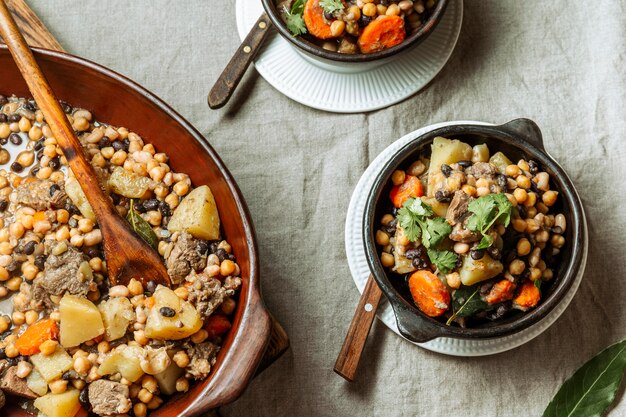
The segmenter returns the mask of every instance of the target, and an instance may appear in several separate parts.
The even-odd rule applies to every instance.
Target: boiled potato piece
[[[141,198],[149,189],[152,184],[152,180],[146,177],[140,176],[121,167],[116,167],[108,180],[108,185],[112,191],[120,195],[130,198]]]
[[[210,189],[208,186],[204,185],[195,189],[186,197],[183,200],[174,212],[168,224],[168,229],[173,232],[178,231],[185,231],[191,234],[195,238],[207,240],[216,240],[220,238],[220,219],[214,198]]]
[[[490,163],[496,167],[501,174],[505,174],[506,167],[509,165],[513,164],[502,152],[498,152],[492,156],[489,160]]]
[[[79,401],[79,390],[73,389],[69,389],[61,394],[48,394],[34,400],[34,406],[47,417],[74,417],[81,408]]]
[[[45,395],[48,391],[48,385],[41,375],[36,369],[32,369],[30,373],[27,378],[26,382],[29,389],[38,395],[41,396]]]
[[[105,328],[105,340],[110,341],[118,339],[124,336],[130,322],[134,317],[132,305],[128,299],[124,297],[114,297],[100,304],[98,307],[100,311]]]
[[[472,160],[473,151],[471,146],[458,140],[452,140],[441,137],[435,138],[431,147],[431,159],[428,174],[428,180],[427,195],[432,197],[434,194],[434,190],[436,182],[436,178],[435,174],[441,172],[441,164],[451,164],[463,160]]]
[[[503,271],[503,264],[500,262],[492,259],[486,252],[482,259],[476,260],[472,259],[471,256],[465,256],[463,263],[459,272],[461,277],[461,281],[463,285],[470,286],[479,282],[495,277]]]
[[[79,210],[83,216],[95,222],[96,221],[96,217],[91,206],[87,200],[85,195],[77,180],[74,178],[68,176],[65,181],[65,191],[68,196],[72,202]]]
[[[61,345],[67,348],[77,346],[81,343],[94,338],[104,333],[104,326],[100,312],[96,306],[87,299],[67,294],[61,299],[59,308],[60,316],[60,341]]]
[[[394,259],[395,263],[392,270],[399,274],[404,274],[415,271],[415,267],[412,265],[412,261],[404,256],[400,255],[397,251],[394,251]]]
[[[36,370],[46,382],[49,382],[60,377],[66,371],[73,367],[73,360],[65,350],[59,345],[53,354],[46,356],[40,353],[30,356],[30,360]]]
[[[473,151],[472,162],[476,163],[477,162],[489,162],[490,152],[487,145],[488,144],[479,144],[481,145],[476,145],[473,147]]]
[[[431,197],[430,198],[426,197],[422,197],[422,199],[426,204],[430,206],[435,214],[439,217],[445,217],[447,213],[449,207],[449,203],[445,203],[437,201],[435,198]]]
[[[98,369],[98,373],[102,375],[114,374],[119,372],[122,376],[132,382],[136,381],[143,376],[144,373],[140,365],[140,359],[144,353],[142,348],[135,346],[120,345],[107,355]]]
[[[202,326],[202,320],[196,309],[188,302],[180,299],[173,291],[166,287],[159,285],[154,294],[155,303],[148,316],[144,332],[146,337],[151,338],[169,340],[178,340],[190,336],[198,331]],[[171,317],[167,317],[162,314],[161,308],[171,308],[175,314]]]
[[[178,366],[172,361],[166,370],[158,374],[154,375],[158,383],[161,393],[167,395],[171,395],[177,392],[176,387],[176,380],[184,374],[184,370]]]

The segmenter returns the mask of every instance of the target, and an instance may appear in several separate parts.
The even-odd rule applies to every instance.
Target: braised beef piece
[[[26,379],[19,378],[16,373],[17,371],[17,366],[13,366],[8,368],[0,380],[0,389],[8,394],[25,398],[30,399],[34,399],[38,397],[38,395],[31,391],[28,387],[26,383]]]
[[[183,232],[179,236],[166,260],[167,270],[173,284],[179,284],[192,271],[202,270],[206,265],[207,258],[202,249],[201,241],[193,238],[189,233]]]
[[[16,203],[28,206],[39,211],[47,209],[55,209],[64,207],[67,197],[62,185],[47,179],[25,183],[21,183],[16,189]]]
[[[92,412],[99,415],[113,415],[127,413],[131,408],[131,402],[129,398],[129,387],[120,383],[104,379],[100,379],[92,382],[88,386],[88,398],[92,408]]]
[[[468,206],[471,199],[469,195],[464,192],[459,190],[460,191],[456,191],[449,206],[446,216],[446,220],[452,225],[462,222],[465,216],[468,211]]]
[[[457,242],[470,243],[478,241],[482,238],[480,233],[471,231],[466,229],[462,223],[457,223],[453,228],[452,232],[449,236],[450,239]]]
[[[339,53],[350,54],[356,54],[358,51],[358,47],[356,43],[346,37],[344,37],[340,42],[339,46],[338,47],[338,51]]]
[[[196,379],[202,379],[207,377],[210,372],[212,364],[214,365],[216,356],[220,348],[215,344],[208,342],[197,344],[187,342],[184,346],[189,357],[190,362],[186,370]]]
[[[222,303],[225,297],[229,295],[227,290],[223,288],[220,281],[214,278],[198,277],[189,288],[188,300],[193,304],[203,320],[207,319]]]
[[[473,176],[477,178],[489,178],[495,176],[498,172],[494,166],[487,162],[476,162],[470,167],[466,169],[466,173]]]

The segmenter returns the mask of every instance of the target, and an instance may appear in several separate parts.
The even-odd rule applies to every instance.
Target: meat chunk
[[[183,280],[191,271],[195,271],[203,269],[206,265],[206,254],[202,253],[199,240],[193,238],[189,233],[183,232],[179,236],[166,260],[167,270],[173,284],[180,284]]]
[[[345,37],[341,40],[341,41],[338,47],[338,51],[339,53],[348,54],[355,54],[358,52],[358,48],[356,44],[356,43]]]
[[[60,296],[66,292],[75,295],[85,297],[90,289],[93,279],[84,275],[80,269],[80,265],[87,260],[82,253],[69,245],[67,249],[64,253],[57,255],[49,255],[45,263],[44,275],[35,279],[30,290],[31,294],[32,303],[38,306],[44,306],[50,309],[53,305],[50,299],[50,295],[55,295]]]
[[[26,383],[26,379],[23,379],[17,376],[17,366],[13,366],[8,368],[0,381],[0,389],[8,394],[20,397],[29,399],[33,399],[39,397],[34,392],[29,389]]]
[[[460,191],[456,191],[451,201],[446,215],[446,219],[451,225],[455,225],[460,222],[462,222],[465,215],[468,211],[468,207],[470,200],[470,196],[464,192],[459,190]]]
[[[472,175],[477,178],[489,178],[494,176],[498,173],[496,168],[488,162],[476,162],[466,170],[466,173]]]
[[[220,281],[214,278],[210,278],[203,275],[197,275],[189,289],[188,301],[189,301],[193,304],[203,320],[207,319],[222,303],[225,297],[229,295],[227,290],[223,288]]]
[[[131,402],[129,398],[129,387],[120,383],[104,379],[100,379],[92,382],[88,386],[88,397],[89,401],[92,406],[92,412],[99,415],[113,415],[127,413],[131,407]]]
[[[195,344],[187,342],[184,346],[190,359],[189,365],[186,369],[188,373],[192,375],[196,379],[203,379],[207,377],[211,370],[211,366],[215,364],[215,359],[220,347],[210,342],[199,343],[201,344]]]
[[[43,180],[25,183],[21,183],[16,189],[16,203],[28,206],[36,210],[57,209],[65,206],[67,198],[62,183],[56,183],[50,180]]]
[[[470,243],[475,242],[481,239],[481,234],[477,232],[471,231],[466,229],[463,224],[457,223],[453,228],[452,232],[449,236],[450,239],[457,242]]]

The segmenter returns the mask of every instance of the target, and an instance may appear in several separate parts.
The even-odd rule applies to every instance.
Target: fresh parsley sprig
[[[307,33],[307,29],[303,18],[304,6],[304,0],[295,0],[290,10],[286,11],[283,16],[287,27],[294,36],[301,35]]]
[[[442,250],[428,249],[427,252],[429,258],[432,263],[437,266],[440,272],[444,274],[447,274],[456,267],[457,257],[452,251]]]
[[[326,13],[332,14],[338,11],[343,11],[345,7],[342,1],[340,0],[319,0],[319,4]]]
[[[466,227],[469,230],[480,232],[483,236],[476,249],[485,249],[492,245],[493,241],[493,237],[488,234],[490,228],[498,221],[506,227],[510,222],[513,206],[504,194],[490,194],[478,198],[469,203],[468,210],[474,214],[468,220]]]

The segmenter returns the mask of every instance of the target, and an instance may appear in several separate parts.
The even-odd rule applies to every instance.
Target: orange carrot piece
[[[209,317],[205,326],[204,327],[208,334],[208,338],[211,339],[220,336],[224,334],[231,328],[231,324],[227,317],[223,315],[216,314]]]
[[[333,38],[330,25],[324,17],[324,10],[320,5],[318,0],[308,0],[305,5],[303,14],[303,18],[308,31],[312,35],[320,39],[328,39]]]
[[[398,16],[388,16],[384,15],[377,18],[366,26],[359,37],[358,42],[360,49],[362,53],[374,53],[400,44],[406,38],[405,24],[404,19]]]
[[[45,211],[37,211],[33,216],[33,222],[41,221],[46,220]]]
[[[410,292],[414,301],[420,310],[430,317],[442,316],[448,308],[450,304],[450,294],[446,287],[436,275],[429,271],[425,270],[420,270],[413,273],[409,279],[408,283]]]
[[[15,343],[15,346],[21,355],[33,355],[40,352],[39,346],[44,342],[48,340],[54,340],[58,338],[59,330],[55,321],[51,319],[45,319],[35,323],[28,327],[24,333],[19,337]]]
[[[491,289],[488,295],[486,296],[485,301],[490,304],[494,304],[509,300],[513,298],[516,285],[512,282],[506,279],[503,279],[495,284]]]
[[[144,306],[147,308],[152,308],[155,304],[155,300],[153,296],[149,296],[151,297],[147,297],[144,301]]]
[[[521,290],[517,297],[513,301],[513,306],[523,311],[525,311],[531,308],[536,306],[540,300],[541,295],[539,289],[535,285],[533,281],[527,280],[522,286]]]
[[[395,207],[401,208],[406,200],[412,197],[420,197],[424,195],[424,187],[419,178],[414,176],[406,175],[405,180],[402,184],[393,187],[390,193],[390,197]]]

